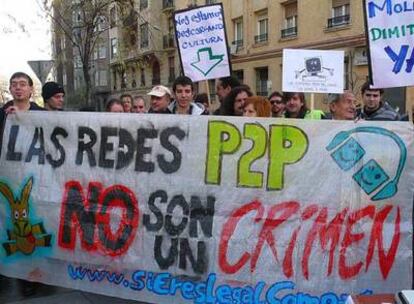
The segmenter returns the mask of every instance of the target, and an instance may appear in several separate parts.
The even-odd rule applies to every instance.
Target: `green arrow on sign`
[[[197,52],[198,61],[192,62],[191,65],[198,70],[205,76],[216,66],[221,62],[223,61],[224,54],[222,55],[213,55],[211,47],[207,47],[205,48],[199,49]]]

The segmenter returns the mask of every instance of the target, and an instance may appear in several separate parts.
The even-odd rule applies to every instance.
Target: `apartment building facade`
[[[108,18],[106,10],[95,11],[96,18],[91,19],[86,12],[87,8],[86,5],[78,0],[73,0],[69,2],[54,1],[53,12],[54,16],[52,24],[52,56],[55,62],[53,75],[56,81],[65,87],[66,95],[65,102],[68,109],[78,109],[85,106],[90,106],[102,109],[111,92],[109,66],[109,33]],[[81,59],[82,54],[79,50],[79,45],[86,53],[84,38],[87,34],[86,32],[87,28],[90,24],[94,25],[91,41],[92,45],[89,57],[89,65],[88,69],[91,80],[91,104],[89,104],[85,95],[85,79],[83,69],[83,63]],[[71,32],[68,32],[68,28],[71,28]]]
[[[344,67],[345,71],[344,76],[345,88],[351,90],[359,96],[360,87],[367,80],[368,70],[368,65],[362,1],[346,0],[239,0],[223,0],[227,29],[228,38],[231,43],[232,63],[233,73],[252,88],[258,95],[268,95],[273,91],[282,91],[282,53],[284,48],[335,50],[341,50],[345,51]],[[386,89],[385,97],[394,107],[398,107],[402,113],[411,108],[414,95],[412,89],[406,88]],[[326,96],[322,94],[315,94],[315,106],[326,110]]]

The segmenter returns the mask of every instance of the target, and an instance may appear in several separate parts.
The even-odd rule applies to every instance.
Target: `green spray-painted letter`
[[[225,154],[231,154],[236,152],[239,148],[241,144],[241,136],[239,131],[236,126],[224,121],[210,121],[208,127],[208,140],[207,159],[205,180],[207,184],[220,184],[222,161],[222,156]]]
[[[284,166],[288,164],[292,164],[297,162],[306,154],[308,146],[308,140],[306,134],[300,129],[294,126],[276,126],[272,125],[270,129],[269,167],[267,184],[269,190],[279,190],[283,189],[284,170]]]
[[[244,129],[244,138],[250,139],[252,142],[252,146],[250,150],[246,152],[240,157],[238,167],[238,186],[245,187],[250,187],[261,188],[263,185],[263,172],[251,171],[250,169],[251,165],[257,160],[261,158],[265,155],[267,147],[267,131],[261,125],[257,124],[245,124]]]

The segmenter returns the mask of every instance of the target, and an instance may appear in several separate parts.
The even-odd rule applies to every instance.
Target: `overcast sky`
[[[27,63],[28,60],[46,60],[51,58],[51,49],[50,26],[45,14],[38,5],[38,0],[1,0],[0,13],[0,39],[1,43],[0,52],[0,76],[8,78],[14,71],[22,71],[34,75]]]

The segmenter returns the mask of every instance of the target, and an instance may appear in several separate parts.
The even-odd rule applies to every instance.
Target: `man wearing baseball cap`
[[[171,100],[171,91],[166,87],[162,85],[157,85],[152,88],[152,90],[146,95],[149,95],[151,99],[150,102],[150,108],[147,113],[169,114],[172,114],[168,108],[169,105]]]
[[[44,100],[44,104],[45,108],[49,111],[61,111],[63,110],[64,98],[65,92],[63,86],[62,86],[55,82],[46,82],[42,88],[42,96]]]

